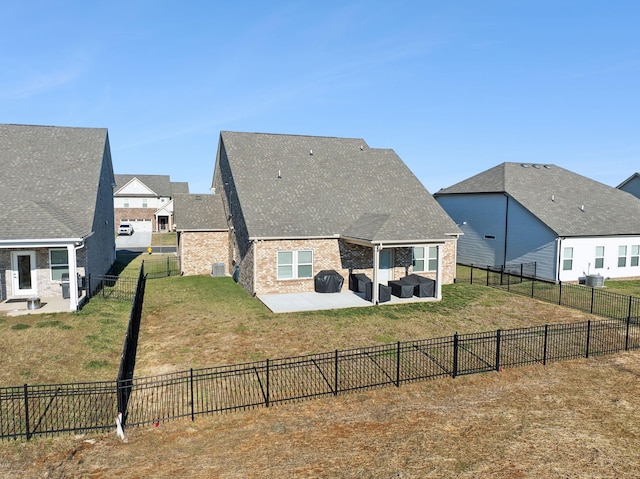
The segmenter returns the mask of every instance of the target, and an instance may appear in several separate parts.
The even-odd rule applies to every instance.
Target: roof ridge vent
[[[525,168],[527,168],[531,165],[524,163],[522,163],[521,166]]]
[[[538,164],[533,164],[533,166],[532,164],[533,168],[540,169],[540,165]]]

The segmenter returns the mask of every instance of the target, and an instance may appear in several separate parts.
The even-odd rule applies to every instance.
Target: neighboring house
[[[582,276],[599,274],[607,278],[627,278],[640,276],[640,201],[632,195],[554,165],[510,163],[503,163],[438,192],[434,196],[464,232],[458,244],[458,261],[467,264],[498,266],[513,263],[536,263],[536,276],[556,281],[578,281]]]
[[[640,173],[634,173],[634,174],[621,183],[617,188],[633,195],[637,198],[640,198]]]
[[[177,249],[181,271],[185,275],[192,275],[213,274],[215,264],[222,268],[221,275],[228,273],[226,268],[229,263],[229,231],[222,201],[221,195],[201,194],[179,194],[174,196],[174,214],[177,236]]]
[[[173,197],[177,194],[189,194],[188,182],[171,182],[168,175],[135,175],[115,174],[116,186],[113,196],[116,226],[123,221],[127,221],[131,223],[134,229],[139,231],[168,232],[173,230]]]
[[[372,149],[361,139],[230,132],[224,131],[220,136],[213,182],[214,191],[221,195],[230,227],[230,250],[228,270],[237,269],[236,278],[243,287],[253,294],[289,293],[314,291],[314,275],[323,270],[336,270],[347,282],[349,273],[364,273],[377,285],[415,273],[436,280],[435,297],[441,299],[441,284],[454,282],[455,275],[456,242],[460,230],[392,149]],[[377,303],[379,290],[375,287],[372,292],[372,302]]]
[[[16,125],[0,125],[0,204],[2,208],[2,229],[0,233],[0,300],[37,296],[42,298],[63,296],[65,285],[62,281],[68,274],[69,310],[75,311],[84,298],[72,293],[78,290],[84,276],[106,274],[115,260],[113,193],[114,180],[107,129]]]

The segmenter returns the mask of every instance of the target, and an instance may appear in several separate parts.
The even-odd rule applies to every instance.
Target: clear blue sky
[[[372,147],[394,149],[431,193],[505,161],[552,163],[615,187],[640,168],[640,2],[635,0],[584,0],[298,1],[4,0],[0,15],[0,123],[108,128],[115,173],[168,174],[173,181],[188,181],[192,193],[209,192],[220,130],[363,138]]]

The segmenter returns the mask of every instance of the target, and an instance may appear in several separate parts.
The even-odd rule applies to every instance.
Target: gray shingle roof
[[[0,204],[2,208],[1,219],[0,240],[10,240],[80,238],[89,234],[92,230],[103,158],[109,154],[107,129],[98,128],[76,128],[45,126],[13,125],[2,124],[0,129]]]
[[[436,193],[435,196],[459,194],[504,193],[513,198],[560,236],[585,236],[630,235],[640,234],[640,201],[631,194],[603,184],[554,165],[538,165],[514,163],[503,163]]]
[[[136,178],[155,193],[159,197],[171,197],[172,192],[170,178],[168,175],[147,175],[125,174],[116,174],[115,177],[116,184],[115,191],[117,196],[117,191],[123,187],[133,179]]]
[[[174,199],[174,220],[176,224],[176,229],[180,231],[227,231],[228,227],[223,207],[221,195],[203,194],[177,194]]]
[[[171,196],[173,197],[178,194],[189,194],[189,189],[188,182],[171,182],[170,185],[171,192]]]
[[[226,154],[238,197],[250,237],[323,237],[341,235],[373,242],[403,242],[417,240],[444,239],[461,231],[392,149],[372,149],[361,139],[232,132],[224,131],[220,135],[221,147]]]

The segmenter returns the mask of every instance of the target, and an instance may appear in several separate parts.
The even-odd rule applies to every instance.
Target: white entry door
[[[382,249],[379,253],[379,261],[378,282],[381,284],[386,285],[388,281],[393,279],[392,275],[393,261],[393,250],[389,249]]]
[[[34,251],[15,251],[11,253],[12,265],[12,296],[19,296],[34,295],[37,293],[36,270],[36,257]]]

